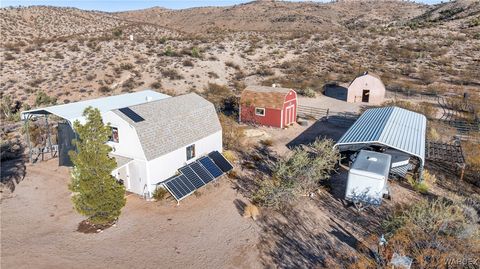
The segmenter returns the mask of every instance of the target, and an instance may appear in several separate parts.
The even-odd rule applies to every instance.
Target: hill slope
[[[156,8],[116,13],[119,17],[134,21],[148,22],[186,32],[194,33],[221,30],[244,31],[317,31],[327,29],[338,28],[353,20],[357,23],[388,23],[412,18],[421,15],[427,10],[428,6],[415,3],[399,1],[375,1],[343,1],[332,3],[292,2],[256,1],[244,4],[225,7],[207,7],[178,10],[170,10],[162,8]]]

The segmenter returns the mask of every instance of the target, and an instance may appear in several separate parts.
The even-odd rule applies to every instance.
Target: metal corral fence
[[[299,105],[297,108],[297,116],[304,118],[309,118],[317,120],[324,120],[335,125],[345,127],[349,127],[358,119],[359,115],[353,113],[343,112],[333,112],[328,109],[319,108],[315,107],[307,106],[303,106]]]

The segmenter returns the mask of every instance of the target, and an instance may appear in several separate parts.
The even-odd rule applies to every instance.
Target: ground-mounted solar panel
[[[220,153],[218,151],[214,151],[210,153],[209,156],[214,162],[223,172],[227,172],[233,169],[233,167],[228,160],[226,160],[224,156]]]
[[[165,183],[164,184],[177,201],[181,200],[182,199],[190,194],[197,189],[188,181],[188,180],[184,175],[180,175],[170,179]]]
[[[223,173],[223,172],[210,158],[205,156],[205,157],[200,158],[198,161],[214,178],[220,177]]]
[[[196,162],[193,163],[189,165],[199,177],[206,183],[208,183],[214,179],[214,178],[200,163]]]
[[[120,108],[119,111],[126,115],[128,117],[133,121],[135,122],[139,122],[144,121],[144,118],[139,115],[135,112],[129,108],[127,107],[123,108]]]
[[[205,185],[206,184],[193,170],[190,166],[185,166],[179,169],[179,170],[197,189]]]

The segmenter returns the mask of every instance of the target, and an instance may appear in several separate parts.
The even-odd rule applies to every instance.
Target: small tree
[[[72,175],[72,180],[69,188],[74,194],[72,200],[75,208],[79,213],[88,217],[93,224],[106,224],[115,220],[119,217],[120,213],[126,202],[124,195],[124,187],[111,176],[111,172],[116,166],[116,161],[108,156],[111,149],[106,143],[111,133],[110,127],[104,124],[101,117],[100,111],[89,106],[83,113],[87,120],[83,126],[79,121],[75,121],[74,126],[79,138],[73,141],[77,148],[77,152],[72,151],[68,152],[74,165],[74,169]]]

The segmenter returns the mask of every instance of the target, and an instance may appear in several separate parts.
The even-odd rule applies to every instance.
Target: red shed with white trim
[[[243,90],[240,100],[240,109],[239,118],[240,122],[257,124],[281,128],[292,124],[296,121],[297,109],[297,94],[293,89],[276,87],[256,86],[249,86]]]

